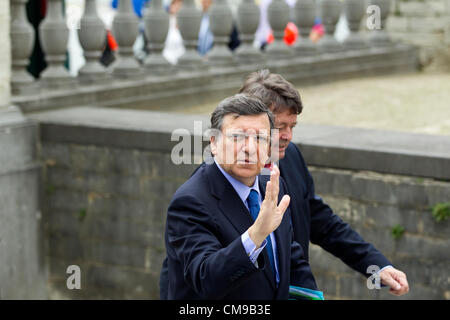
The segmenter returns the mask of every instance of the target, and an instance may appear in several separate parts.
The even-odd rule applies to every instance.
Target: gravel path
[[[304,110],[299,119],[299,123],[323,124],[391,130],[396,130],[431,134],[450,135],[450,73],[437,74],[417,73],[412,74],[385,76],[346,80],[314,86],[299,88],[304,106]],[[182,112],[191,113],[211,113],[216,104],[209,104],[186,109]]]

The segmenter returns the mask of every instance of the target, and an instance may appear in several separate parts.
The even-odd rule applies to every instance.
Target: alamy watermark
[[[367,288],[370,290],[376,289],[380,289],[381,287],[380,271],[380,267],[376,265],[371,265],[367,268],[366,273],[371,274],[367,279]]]
[[[71,265],[67,267],[66,272],[66,273],[71,275],[67,278],[66,285],[69,290],[77,289],[81,289],[81,270],[79,266],[77,265]]]
[[[256,163],[263,154],[270,158],[267,161],[274,162],[279,160],[279,144],[278,140],[279,134],[279,129],[271,129],[270,131],[260,130],[257,132],[254,130],[227,130],[209,129],[203,130],[203,121],[194,121],[194,129],[192,133],[188,129],[182,128],[175,129],[171,135],[171,141],[175,141],[179,142],[171,149],[171,159],[172,163],[177,165],[184,164],[200,164],[204,162],[211,165],[214,161],[211,155],[211,143],[207,144],[203,149],[203,142],[208,142],[213,141],[217,148],[221,150],[221,158],[223,164],[244,163]]]
[[[366,25],[368,30],[380,30],[381,28],[381,10],[379,6],[375,5],[369,5],[367,8],[366,12],[368,15],[368,17],[366,21]]]

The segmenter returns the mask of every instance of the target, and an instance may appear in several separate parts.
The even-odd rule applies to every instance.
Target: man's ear
[[[217,137],[213,135],[211,135],[210,140],[210,146],[211,154],[214,156],[216,156],[217,152]]]

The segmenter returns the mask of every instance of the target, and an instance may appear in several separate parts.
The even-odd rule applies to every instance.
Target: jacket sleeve
[[[291,217],[291,212],[289,208],[288,208],[284,215],[288,215],[289,225],[289,230],[290,252],[291,250],[290,258],[291,256],[290,265],[290,285],[293,285],[301,287],[310,289],[317,290],[317,285],[315,280],[310,266],[308,261],[306,260],[306,256],[302,247],[299,243],[294,240],[294,236]],[[286,193],[288,189],[284,180],[284,179],[280,177],[280,193]],[[279,197],[281,198],[281,194]]]
[[[367,277],[371,274],[366,273],[368,265],[376,265],[381,268],[391,264],[389,260],[371,244],[367,242],[355,231],[337,215],[331,209],[315,192],[313,179],[299,150],[296,148],[304,170],[306,174],[308,198],[311,218],[311,232],[310,236],[311,242],[320,246],[324,249],[340,259],[351,268]]]
[[[199,296],[205,299],[218,299],[227,294],[230,290],[235,289],[242,284],[248,276],[259,269],[251,262],[244,249],[240,236],[224,247],[220,243],[216,234],[218,228],[209,214],[207,208],[197,199],[191,196],[182,196],[173,200],[168,209],[166,229],[166,245],[171,247],[182,267],[184,280]],[[257,261],[260,269],[264,269],[264,258],[261,254]]]
[[[313,275],[309,264],[305,257],[302,247],[292,237],[291,250],[291,279],[290,284],[297,286],[314,290],[317,290],[317,285]]]

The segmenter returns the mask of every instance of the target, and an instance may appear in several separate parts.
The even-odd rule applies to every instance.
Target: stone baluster
[[[369,0],[367,5],[373,5],[377,6],[380,10],[379,9],[380,19],[380,29],[369,30],[369,45],[375,47],[379,47],[392,45],[391,39],[385,29],[387,19],[390,13],[391,4],[391,0]],[[373,13],[375,20],[376,18],[377,12],[375,11]]]
[[[71,77],[64,65],[66,59],[66,55],[69,31],[67,27],[66,22],[63,16],[62,3],[60,0],[48,0],[47,5],[47,12],[45,18],[39,27],[39,35],[41,44],[48,66],[41,74],[41,86],[46,89],[71,89],[76,83],[75,79]]]
[[[144,63],[145,67],[153,74],[158,75],[168,74],[172,69],[171,65],[162,54],[169,28],[169,14],[164,9],[162,5],[162,0],[151,0],[149,8],[145,12],[144,16],[145,28],[145,34],[149,44],[150,53]]]
[[[113,75],[118,78],[135,78],[143,75],[142,70],[134,55],[133,48],[134,42],[135,42],[139,32],[139,22],[138,18],[133,11],[131,0],[118,0],[118,8],[112,24],[112,31],[118,45],[118,52],[117,61],[111,65]]]
[[[88,85],[94,83],[99,83],[106,81],[110,78],[102,64],[99,62],[105,42],[106,36],[106,30],[103,23],[97,13],[96,0],[86,0],[84,14],[80,21],[80,29],[78,29],[78,35],[81,47],[83,48],[86,62],[84,66],[79,71],[79,77],[80,83]]]
[[[233,28],[233,17],[232,12],[227,0],[214,0],[209,10],[210,29],[214,37],[214,41],[212,49],[207,55],[209,64],[216,67],[231,66],[233,63],[233,55],[231,51],[228,47],[229,38]]]
[[[343,50],[343,45],[337,41],[335,37],[334,38],[335,29],[341,15],[342,9],[342,4],[340,0],[321,0],[320,5],[320,9],[322,21],[325,29],[325,33],[319,42],[319,49],[324,52],[337,52]]]
[[[241,42],[240,46],[236,50],[236,55],[238,62],[243,64],[254,63],[258,63],[262,62],[263,58],[261,51],[257,49],[253,46],[254,36],[259,24],[260,16],[259,7],[255,4],[254,0],[242,0],[237,9],[237,25],[239,32],[239,37]]]
[[[268,20],[273,32],[274,40],[272,43],[267,46],[267,54],[269,58],[286,58],[290,57],[293,53],[290,47],[285,44],[283,40],[286,26],[290,20],[290,8],[284,0],[272,0],[271,4],[269,5],[267,10]]]
[[[365,40],[359,31],[361,25],[361,21],[365,15],[366,7],[366,1],[360,0],[345,0],[344,6],[344,10],[350,32],[348,36],[344,41],[344,46],[349,49],[363,49],[368,47]]]
[[[178,67],[183,70],[189,70],[193,71],[207,67],[197,50],[198,38],[201,23],[202,15],[201,11],[195,6],[194,0],[184,0],[182,6],[177,15],[177,22],[183,41],[186,51],[178,60]]]
[[[295,23],[299,30],[299,35],[295,44],[294,48],[297,54],[302,55],[312,55],[316,53],[317,49],[316,45],[312,42],[309,36],[312,28],[314,24],[316,16],[316,8],[314,0],[297,0],[294,8],[295,16]]]
[[[10,29],[12,65],[11,88],[13,94],[30,94],[37,93],[38,87],[32,76],[27,72],[26,68],[29,62],[29,57],[32,51],[35,39],[35,35],[33,29],[26,16],[26,10],[25,5],[28,0],[10,0],[11,12],[11,20]]]

